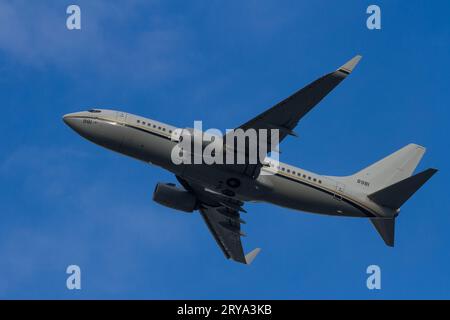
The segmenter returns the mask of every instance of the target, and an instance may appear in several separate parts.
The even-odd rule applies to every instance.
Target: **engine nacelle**
[[[197,205],[197,200],[195,196],[191,193],[170,183],[158,183],[155,188],[153,195],[153,200],[158,203],[167,207],[178,210],[186,212],[192,212],[196,209]]]

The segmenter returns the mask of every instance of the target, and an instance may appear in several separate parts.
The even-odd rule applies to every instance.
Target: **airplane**
[[[100,146],[162,168],[174,174],[179,184],[157,182],[152,199],[163,206],[189,213],[198,210],[225,257],[243,264],[250,264],[260,251],[259,247],[245,255],[240,237],[245,236],[240,227],[246,222],[240,216],[246,211],[243,207],[246,202],[262,202],[305,212],[337,216],[368,218],[387,246],[394,246],[395,221],[403,204],[429,179],[436,173],[437,169],[431,168],[412,175],[425,152],[425,147],[415,144],[410,144],[367,167],[349,176],[324,176],[278,161],[274,161],[269,157],[255,163],[233,164],[174,164],[171,154],[174,147],[184,135],[192,134],[192,128],[179,128],[154,120],[121,111],[101,109],[91,109],[87,111],[72,113],[63,116],[63,121],[78,134]],[[274,106],[239,127],[244,130],[253,129],[278,130],[279,142],[289,135],[296,136],[294,129],[300,120],[353,71],[362,57],[357,55],[335,71],[321,77]],[[279,147],[269,145],[268,154]],[[174,131],[182,132],[174,140]]]

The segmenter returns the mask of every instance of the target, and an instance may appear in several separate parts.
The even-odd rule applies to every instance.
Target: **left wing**
[[[293,131],[300,119],[304,116],[338,85],[342,81],[349,75],[361,59],[361,55],[357,55],[335,71],[328,74],[316,80],[258,116],[239,127],[244,130],[251,129],[279,129],[279,134],[280,142],[288,135],[298,135]]]
[[[199,210],[208,228],[227,259],[231,259],[244,264],[250,264],[261,250],[258,247],[246,255],[244,253],[241,241],[241,236],[246,236],[241,230],[241,224],[245,223],[240,217],[240,212],[246,212],[242,207],[243,203],[239,201],[208,190],[196,184],[177,176],[177,178],[184,187],[195,194],[199,201]]]
[[[267,141],[258,141],[258,146],[266,145],[265,150],[269,153],[276,150],[277,145],[271,145],[271,135],[273,135],[273,130],[278,130],[279,143],[288,135],[298,136],[294,130],[300,120],[312,109],[342,81],[349,75],[356,66],[362,57],[357,55],[335,71],[327,74],[316,80],[293,94],[284,100],[237,128],[245,131],[249,129],[267,129]],[[256,165],[244,166],[236,167],[235,170],[255,178],[258,176],[261,163]],[[226,142],[227,144],[232,145],[232,142]],[[243,152],[248,153],[245,149]]]

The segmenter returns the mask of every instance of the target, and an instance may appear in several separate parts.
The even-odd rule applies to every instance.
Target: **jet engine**
[[[183,189],[178,187],[171,183],[157,183],[153,195],[153,200],[158,203],[167,207],[178,210],[186,212],[192,212],[196,209],[197,205],[197,200],[195,196],[191,193]]]

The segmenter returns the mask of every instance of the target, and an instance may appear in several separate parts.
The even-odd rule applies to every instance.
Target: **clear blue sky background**
[[[196,1],[76,1],[82,8],[82,31],[68,31],[65,27],[67,1],[0,1],[0,99],[2,114],[0,164],[0,298],[365,298],[450,298],[450,210],[448,186],[449,131],[450,4],[444,1],[374,1],[382,8],[382,31],[370,31],[366,27],[368,1]],[[438,167],[440,172],[404,206],[397,222],[396,247],[388,249],[367,220],[310,215],[265,204],[247,205],[245,250],[259,246],[264,249],[250,267],[226,261],[198,214],[186,215],[157,205],[150,199],[157,181],[176,181],[171,174],[106,150],[85,141],[62,123],[61,115],[91,107],[119,109],[183,127],[192,125],[194,120],[203,120],[206,127],[234,128],[321,75],[335,69],[357,53],[365,56],[353,74],[298,125],[299,139],[289,138],[282,144],[282,160],[322,174],[347,175],[413,141],[429,148],[419,168]],[[66,266],[77,263],[82,269],[82,291],[75,292],[66,290]],[[374,292],[366,289],[366,266],[377,263],[382,269],[382,291]]]

